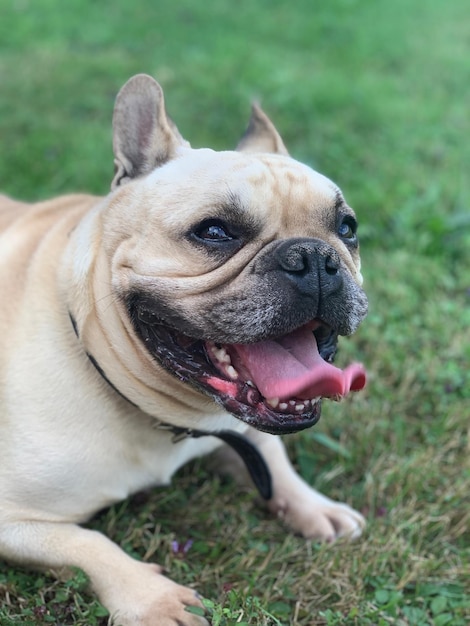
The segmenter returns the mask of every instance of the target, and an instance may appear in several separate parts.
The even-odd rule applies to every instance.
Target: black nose
[[[334,248],[320,239],[303,239],[287,240],[280,244],[276,250],[275,254],[280,267],[301,293],[311,295],[316,292],[324,298],[339,290],[343,284],[343,278],[340,269],[340,257]]]

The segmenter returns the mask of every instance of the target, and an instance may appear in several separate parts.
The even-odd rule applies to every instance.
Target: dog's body
[[[330,540],[339,535],[358,535],[363,524],[362,516],[345,505],[335,503],[309,488],[292,469],[277,433],[290,432],[313,424],[319,418],[319,395],[342,395],[363,385],[362,370],[354,365],[342,372],[325,363],[333,358],[336,335],[352,333],[366,313],[367,302],[360,287],[361,279],[353,214],[332,182],[290,158],[272,124],[257,107],[237,152],[218,153],[191,149],[165,115],[161,89],[150,77],[140,76],[130,80],[118,97],[115,113],[116,176],[109,197],[70,196],[31,206],[0,196],[0,459],[0,557],[30,565],[56,569],[72,565],[83,569],[117,625],[202,625],[206,620],[184,611],[184,606],[200,604],[193,592],[163,577],[158,566],[137,562],[100,534],[77,526],[100,509],[152,485],[169,483],[173,473],[188,460],[216,449],[222,443],[214,436],[174,438],[176,434],[236,432],[258,449],[271,475],[273,489],[267,506],[303,536]],[[294,353],[292,378],[286,380],[275,370]],[[313,358],[301,354],[309,348],[318,355]]]

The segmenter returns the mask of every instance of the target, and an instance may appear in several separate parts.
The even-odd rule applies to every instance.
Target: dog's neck
[[[171,441],[175,444],[189,437],[196,438],[207,436],[213,436],[218,438],[237,452],[243,461],[261,497],[266,500],[270,500],[272,496],[272,482],[269,470],[262,456],[256,447],[245,437],[233,431],[228,430],[208,432],[190,428],[178,427],[155,418],[154,427],[174,434]],[[130,400],[113,384],[95,358],[86,350],[86,355],[100,376],[104,379],[111,389],[132,406],[139,408],[135,403]],[[69,311],[69,317],[75,334],[78,340],[79,336],[76,322],[73,316]]]

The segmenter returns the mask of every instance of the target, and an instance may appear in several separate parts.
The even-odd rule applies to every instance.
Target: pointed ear
[[[253,103],[251,117],[248,127],[245,133],[237,146],[236,151],[253,152],[275,153],[285,155],[289,154],[275,126],[257,103]]]
[[[111,187],[113,189],[137,177],[148,173],[156,167],[168,161],[174,157],[179,147],[189,145],[181,136],[175,125],[167,116],[165,109],[163,91],[159,84],[151,76],[140,74],[131,78],[122,88],[116,98],[113,120],[113,144],[115,159],[115,174]]]

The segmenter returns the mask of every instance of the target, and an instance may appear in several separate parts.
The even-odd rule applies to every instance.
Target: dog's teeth
[[[310,401],[312,405],[315,405],[320,399],[320,397],[315,397],[317,398],[312,398]]]
[[[213,353],[216,359],[220,362],[224,364],[231,364],[231,359],[229,355],[226,350],[222,347],[218,349],[214,347],[213,349]]]
[[[310,400],[304,400],[305,407],[308,408],[309,408],[311,404]]]
[[[286,410],[288,408],[288,404],[284,402],[279,404],[279,409],[282,410]]]
[[[248,380],[247,379],[246,384],[249,386],[255,388],[255,386],[253,382],[254,381]]]
[[[238,374],[234,367],[230,365],[226,368],[226,372],[229,377],[233,380],[239,379],[238,378]]]
[[[295,410],[300,412],[301,410],[302,412],[305,408],[305,404],[301,403],[295,405]]]
[[[271,399],[267,399],[267,403],[273,408],[277,408],[279,404],[279,398],[269,398]]]
[[[296,405],[296,401],[294,400],[290,400],[289,403],[290,406],[293,407]]]

